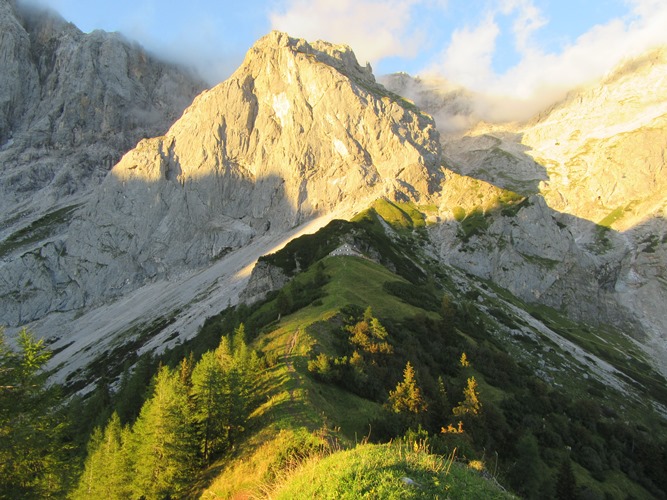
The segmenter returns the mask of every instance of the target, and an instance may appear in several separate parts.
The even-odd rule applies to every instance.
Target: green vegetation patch
[[[275,494],[276,499],[310,498],[335,499],[378,498],[387,499],[438,498],[465,499],[474,498],[497,499],[514,497],[501,490],[496,484],[485,478],[478,472],[449,458],[431,454],[425,449],[407,444],[396,443],[380,445],[365,444],[350,450],[337,452],[320,460],[312,460],[300,468]]]
[[[314,263],[320,260],[344,243],[353,243],[361,253],[377,255],[382,264],[396,270],[396,273],[408,280],[415,283],[423,281],[426,277],[422,270],[413,262],[414,255],[410,256],[404,254],[412,248],[398,249],[387,234],[380,220],[381,216],[375,208],[370,208],[354,217],[351,221],[335,220],[312,235],[306,235],[291,241],[281,250],[273,254],[263,256],[258,259],[280,268],[288,275],[293,275],[299,270],[306,270]],[[409,227],[413,218],[398,206],[385,201],[380,201],[379,206],[388,219],[399,221]],[[420,218],[415,214],[414,218]]]
[[[466,242],[473,236],[483,232],[489,227],[489,221],[487,216],[481,207],[476,207],[460,222],[460,228],[461,232],[460,235],[463,241]]]
[[[412,222],[414,228],[418,228],[425,227],[426,223],[425,221],[426,217],[424,213],[417,207],[413,203],[409,202],[401,202],[396,204],[401,210],[409,216]]]
[[[466,215],[466,211],[463,207],[459,206],[457,206],[452,209],[452,211],[454,219],[458,222],[461,222],[465,219]]]
[[[539,320],[562,337],[571,341],[604,360],[629,377],[629,381],[641,384],[640,390],[645,391],[658,401],[667,405],[667,385],[664,378],[651,367],[641,349],[624,334],[610,327],[598,327],[594,329],[579,324],[568,319],[561,313],[547,306],[534,304],[527,307],[533,317]]]
[[[373,203],[372,207],[380,217],[395,229],[399,230],[406,229],[412,229],[414,225],[412,217],[404,210],[395,204],[385,199],[380,199]],[[415,208],[414,212],[418,212]]]
[[[626,210],[626,207],[620,206],[610,212],[608,215],[598,222],[598,225],[606,228],[611,229],[611,228],[615,222],[622,218]]]
[[[0,257],[3,257],[13,251],[46,238],[54,234],[58,227],[68,222],[78,205],[72,205],[53,211],[34,221],[26,227],[20,229],[11,235],[0,244]]]
[[[381,265],[368,260],[351,257],[331,257],[325,261],[327,273],[333,277],[325,287],[327,295],[323,300],[324,304],[328,309],[335,308],[340,308],[348,304],[361,304],[372,307],[373,311],[380,317],[398,320],[413,315],[419,311],[422,306],[416,306],[406,303],[394,295],[388,294],[384,288],[384,282],[395,282],[397,277]]]
[[[382,284],[385,291],[399,298],[408,304],[424,309],[432,311],[440,311],[441,302],[433,291],[423,286],[415,285],[411,283],[402,281],[393,281]]]

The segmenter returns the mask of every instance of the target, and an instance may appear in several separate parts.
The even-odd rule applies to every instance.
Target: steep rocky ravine
[[[663,312],[667,297],[667,221],[667,182],[664,173],[667,156],[667,95],[667,49],[661,47],[618,67],[601,81],[570,92],[566,98],[526,123],[496,124],[482,123],[465,132],[442,135],[443,159],[457,181],[444,184],[443,219],[450,220],[432,231],[442,259],[468,272],[493,281],[528,301],[544,303],[562,310],[577,319],[594,324],[613,324],[640,341],[662,372],[667,374],[667,318]],[[497,217],[483,225],[486,229],[461,242],[452,210],[459,205],[470,213],[497,195],[486,183],[530,196],[530,205],[512,217]],[[471,115],[470,95],[460,92],[435,90],[405,75],[387,80],[395,92],[409,91],[423,108],[441,117]]]

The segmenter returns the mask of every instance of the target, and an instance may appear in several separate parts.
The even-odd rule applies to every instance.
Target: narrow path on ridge
[[[294,367],[293,360],[294,352],[298,338],[299,332],[299,328],[293,333],[288,340],[286,349],[285,358],[285,363],[288,371],[293,379],[294,379],[297,386],[299,385],[299,381],[296,377],[296,371]],[[292,408],[291,407],[290,412],[294,417],[294,408],[293,408],[295,401],[294,388],[290,388],[288,392],[289,392],[290,400]]]

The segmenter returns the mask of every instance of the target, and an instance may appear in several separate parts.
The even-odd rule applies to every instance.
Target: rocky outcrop
[[[0,156],[0,209],[4,216],[0,229],[0,301],[3,312],[0,323],[14,324],[18,321],[42,316],[49,311],[77,309],[86,303],[85,276],[76,266],[72,266],[67,252],[66,235],[74,211],[107,174],[113,165],[142,138],[163,134],[203,87],[202,83],[182,69],[160,62],[119,35],[97,31],[85,34],[52,12],[17,5],[14,1],[0,0]]]
[[[444,212],[444,221],[430,227],[430,233],[442,261],[481,278],[492,281],[526,302],[541,303],[565,312],[573,319],[598,324],[610,324],[639,335],[642,330],[632,311],[616,299],[615,288],[619,275],[623,252],[613,251],[599,256],[592,248],[599,243],[595,226],[571,216],[553,211],[540,195],[533,195],[511,205],[497,204],[504,191],[486,183],[449,173],[449,177],[456,186],[451,193],[446,189],[443,207],[454,207],[466,215],[461,222]]]
[[[126,293],[149,280],[167,278],[186,269],[200,267],[268,232],[281,233],[315,216],[336,211],[349,216],[379,196],[427,203],[438,190],[442,176],[438,136],[432,119],[407,102],[377,84],[369,68],[359,66],[350,48],[321,42],[311,43],[275,32],[256,42],[240,68],[225,82],[199,96],[164,136],[143,140],[117,164],[89,201],[78,210],[59,254],[45,254],[41,247],[5,264],[5,276],[44,276],[38,283],[25,281],[18,302],[14,281],[0,282],[3,320],[15,325],[64,308],[92,304]]]
[[[271,264],[263,260],[259,260],[253,268],[249,281],[246,287],[240,295],[239,299],[246,304],[252,304],[265,298],[268,293],[282,288],[290,279],[281,268]]]

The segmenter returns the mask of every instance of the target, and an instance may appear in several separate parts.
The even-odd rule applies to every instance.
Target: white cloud
[[[523,53],[528,53],[534,50],[534,43],[533,34],[547,23],[540,10],[529,0],[504,0],[500,7],[502,13],[508,15],[515,11],[518,11],[512,29],[515,40],[515,47],[518,52]]]
[[[548,52],[539,46],[539,29],[548,22],[539,9],[529,0],[501,0],[483,16],[476,26],[454,31],[448,46],[424,71],[423,75],[437,75],[482,95],[478,108],[483,118],[492,120],[519,119],[525,118],[554,102],[572,88],[602,77],[623,60],[640,54],[658,45],[667,44],[667,4],[662,0],[629,0],[630,10],[626,15],[595,26],[558,52]],[[496,19],[499,14],[515,16],[512,31],[515,47],[521,58],[517,64],[500,74],[493,70],[493,57],[496,52],[499,30]]]
[[[450,45],[446,49],[442,60],[437,67],[433,68],[432,72],[441,72],[445,75],[456,75],[456,82],[468,87],[473,88],[485,85],[493,76],[492,66],[492,59],[496,43],[496,38],[501,31],[490,14],[475,28],[464,27],[453,32]]]
[[[415,56],[424,35],[417,29],[409,29],[412,8],[424,0],[392,0],[388,1],[372,0],[288,0],[286,8],[283,12],[271,12],[270,17],[272,28],[286,32],[291,35],[311,40],[323,39],[335,43],[343,43],[351,46],[362,64],[367,61],[374,63],[385,57],[400,56]]]

